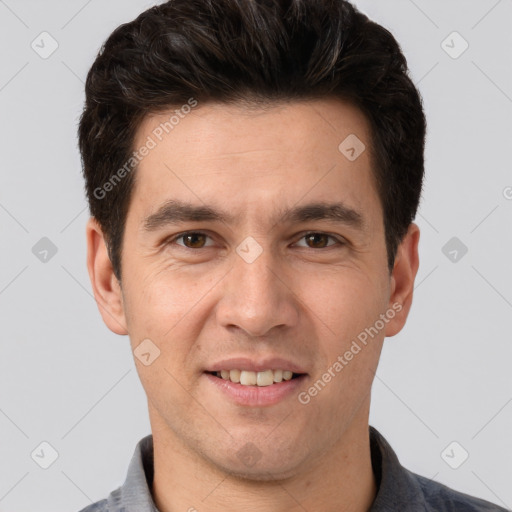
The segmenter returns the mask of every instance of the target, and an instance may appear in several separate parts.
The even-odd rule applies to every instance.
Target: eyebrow
[[[233,225],[240,217],[220,210],[208,205],[195,205],[177,200],[168,200],[159,207],[156,211],[145,218],[142,223],[142,230],[146,232],[156,231],[167,226],[188,222],[220,222]],[[362,213],[357,211],[341,202],[332,203],[322,202],[315,202],[302,206],[298,206],[278,212],[276,222],[287,223],[301,223],[312,221],[325,220],[344,225],[363,232],[367,230],[367,222]]]

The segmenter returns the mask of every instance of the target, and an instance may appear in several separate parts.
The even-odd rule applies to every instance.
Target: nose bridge
[[[241,295],[253,301],[257,302],[262,299],[266,299],[267,302],[275,298],[276,293],[280,293],[277,289],[281,283],[276,276],[279,272],[276,268],[276,262],[274,257],[269,248],[263,250],[259,256],[253,261],[246,261],[241,256],[235,264],[235,278],[239,284]]]
[[[298,316],[292,293],[284,283],[286,279],[281,275],[279,261],[268,246],[263,246],[253,240],[246,240],[237,249],[237,254],[234,255],[234,265],[225,288],[222,304],[219,310],[219,319],[224,326],[235,325],[245,330],[249,334],[255,336],[262,336],[274,327],[285,325],[289,326],[296,322]]]

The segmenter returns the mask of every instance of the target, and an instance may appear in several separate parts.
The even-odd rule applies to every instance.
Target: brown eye
[[[330,236],[322,233],[309,233],[311,234],[305,236],[306,240],[311,243],[312,248],[315,249],[320,249],[327,246]]]
[[[306,245],[299,245],[300,247],[304,247],[314,249],[321,249],[330,247],[336,245],[342,246],[343,242],[337,239],[333,236],[325,233],[319,232],[311,232],[303,235],[300,240],[304,240]],[[329,239],[333,241],[333,243],[329,243]]]
[[[323,234],[310,234],[305,236],[305,237],[308,242],[308,244],[314,248],[322,248],[326,246],[327,244],[327,240],[328,236]]]
[[[182,237],[184,242],[187,247],[194,248],[200,248],[204,246],[204,235],[200,234],[187,234]]]
[[[190,233],[185,233],[178,236],[175,240],[183,240],[183,244],[177,244],[179,245],[183,245],[185,248],[198,249],[202,248],[206,246],[206,241],[208,237],[206,234],[198,232],[188,232]]]

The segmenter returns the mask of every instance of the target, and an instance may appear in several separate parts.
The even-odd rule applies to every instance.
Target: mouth
[[[204,372],[219,379],[244,386],[253,387],[265,387],[300,378],[307,374],[301,373],[296,373],[289,370],[275,369],[269,369],[261,371],[253,371],[234,369],[229,370],[209,371]]]
[[[210,370],[203,373],[209,386],[211,385],[214,392],[226,397],[237,406],[250,407],[266,407],[275,405],[284,401],[292,399],[306,383],[309,374],[292,372],[292,370],[270,369],[257,371],[249,370],[232,369],[228,370]]]

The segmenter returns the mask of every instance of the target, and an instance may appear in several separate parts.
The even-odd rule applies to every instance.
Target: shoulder
[[[370,426],[370,444],[373,468],[379,488],[373,507],[372,512],[465,512],[507,512],[507,509],[479,498],[457,491],[442,484],[415,473],[401,465],[397,456],[388,442],[375,428]]]
[[[109,510],[108,506],[108,502],[107,498],[87,506],[79,511],[80,512],[108,512]]]
[[[425,477],[412,473],[418,482],[423,492],[428,512],[506,512],[506,509],[490,502],[484,500],[452,489],[443,484],[430,480]]]

